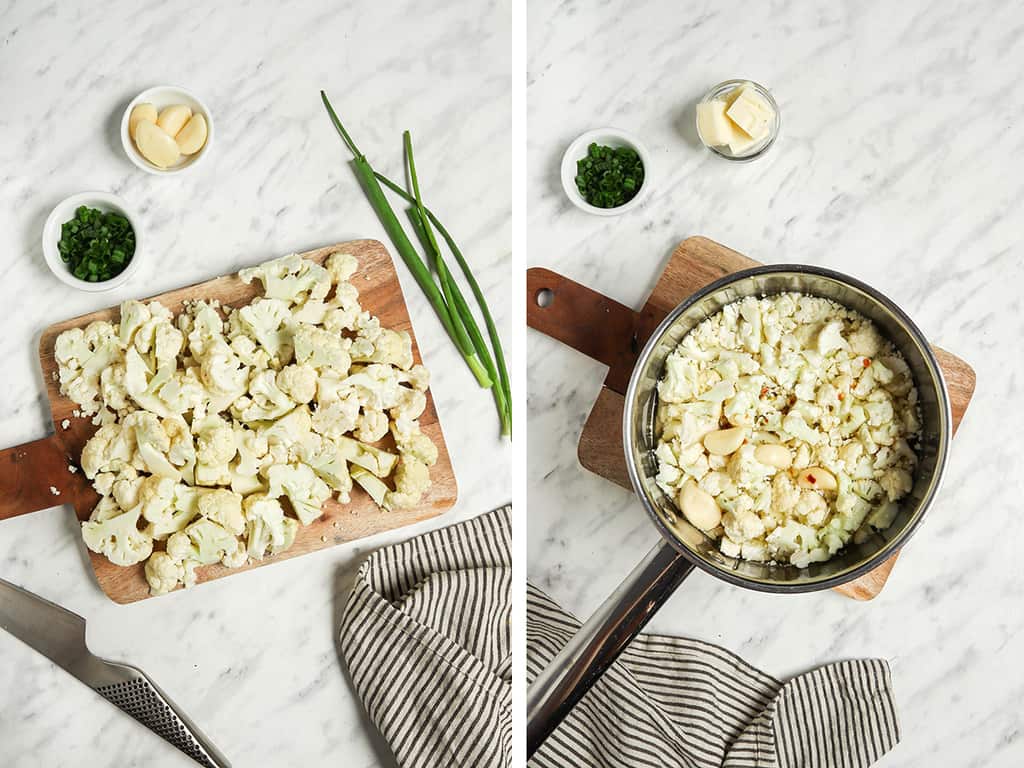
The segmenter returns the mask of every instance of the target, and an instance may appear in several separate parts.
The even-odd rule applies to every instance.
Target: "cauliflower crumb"
[[[65,419],[61,421],[61,425],[62,429],[66,430],[70,427],[70,423],[71,423],[69,419]]]
[[[69,472],[69,473],[74,474],[78,471],[78,469],[75,465],[71,464],[68,464],[67,468]]]
[[[60,492],[56,487],[51,485],[49,489],[52,495],[56,496],[60,496]]]

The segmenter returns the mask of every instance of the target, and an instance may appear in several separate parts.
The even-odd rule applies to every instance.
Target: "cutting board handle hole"
[[[551,306],[555,297],[554,291],[547,288],[542,288],[535,295],[535,301],[538,307],[545,309]]]

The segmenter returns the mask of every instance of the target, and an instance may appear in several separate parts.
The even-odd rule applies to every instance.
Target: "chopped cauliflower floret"
[[[164,594],[175,589],[179,583],[183,583],[185,577],[183,565],[172,558],[164,551],[157,551],[147,561],[145,567],[145,575],[152,595]]]
[[[240,270],[238,274],[244,283],[250,283],[256,278],[263,284],[264,294],[268,298],[282,300],[292,303],[302,303],[307,297],[318,301],[326,296],[331,286],[331,273],[323,267],[296,254],[288,255],[262,264],[257,267]]]
[[[83,539],[90,550],[102,554],[115,565],[128,566],[141,562],[149,557],[153,549],[153,539],[138,528],[141,508],[137,507],[129,511],[120,511],[115,502],[114,507],[121,514],[114,514],[104,519],[92,519],[82,524]]]
[[[313,400],[317,392],[317,372],[311,365],[287,365],[278,373],[276,382],[279,388],[293,400],[298,403],[307,403]]]
[[[242,533],[245,524],[242,512],[242,496],[229,490],[218,488],[202,494],[198,500],[198,510],[201,516],[218,523],[232,534],[238,535]]]
[[[429,471],[427,465],[410,456],[404,455],[399,461],[394,474],[395,490],[387,493],[384,499],[383,506],[388,509],[414,507],[419,501],[422,495],[430,486]]]
[[[358,267],[358,263],[355,257],[343,252],[337,252],[330,255],[327,259],[324,265],[328,272],[333,283],[338,284],[345,283],[354,274]]]
[[[330,487],[307,465],[299,463],[294,465],[284,464],[271,466],[266,474],[269,485],[267,496],[274,498],[287,497],[294,512],[303,525],[308,525],[323,514],[322,505],[331,495]]]

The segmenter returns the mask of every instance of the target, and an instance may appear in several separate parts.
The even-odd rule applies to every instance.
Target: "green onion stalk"
[[[506,395],[497,371],[472,312],[459,287],[453,278],[442,256],[423,204],[417,176],[410,131],[406,131],[403,136],[411,186],[416,206],[410,209],[410,217],[414,227],[424,244],[425,251],[433,255],[435,267],[447,305],[455,308],[456,329],[461,324],[468,334],[473,346],[491,378],[497,384],[492,389],[502,426],[502,434],[509,435],[511,430],[511,416]]]
[[[493,386],[493,382],[486,369],[482,364],[466,332],[463,322],[454,319],[454,311],[448,304],[431,277],[430,272],[411,243],[386,198],[375,173],[364,154],[360,152],[337,116],[324,91],[320,91],[322,99],[332,122],[354,157],[353,164],[356,174],[381,222],[399,253],[434,309],[446,331],[456,345],[481,387],[487,388]]]
[[[483,337],[459,286],[452,279],[450,287],[458,312],[468,320],[466,327],[475,348],[487,371],[496,384],[492,389],[493,394],[501,422],[502,435],[511,435],[511,416],[510,401],[507,397],[498,372]],[[436,261],[442,258],[435,242],[431,243],[419,211],[416,207],[410,207],[407,212],[413,228],[427,252],[432,254]]]
[[[498,331],[482,291],[462,253],[451,235],[430,209],[424,208],[426,216],[442,236],[456,260],[481,310],[493,349],[504,407],[503,426],[507,420],[509,431],[511,428],[511,396],[509,375]],[[376,173],[377,180],[390,190],[412,204],[416,205],[416,199],[397,184],[380,173]],[[418,233],[419,208],[413,207],[409,214]],[[456,300],[465,301],[456,283],[452,281]],[[479,331],[474,320],[468,327],[471,334],[475,328]],[[467,308],[465,314],[472,318]]]

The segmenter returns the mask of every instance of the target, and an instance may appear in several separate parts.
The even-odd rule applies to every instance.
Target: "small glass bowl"
[[[754,81],[742,79],[732,79],[716,84],[702,97],[700,104],[724,97],[726,94],[743,85],[748,84],[773,108],[774,117],[770,124],[768,134],[759,142],[748,149],[744,154],[738,155],[732,154],[728,146],[714,146],[706,142],[700,132],[699,121],[697,125],[697,131],[702,143],[713,153],[727,160],[734,162],[749,162],[765,154],[771,147],[778,136],[781,126],[781,117],[779,107],[768,89]]]

